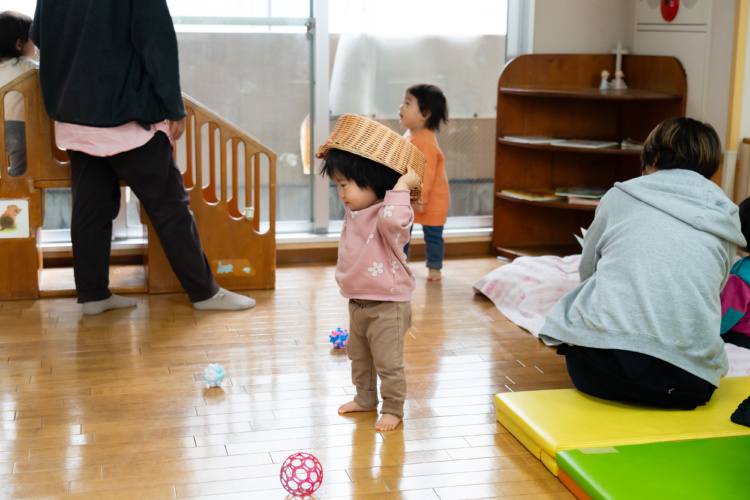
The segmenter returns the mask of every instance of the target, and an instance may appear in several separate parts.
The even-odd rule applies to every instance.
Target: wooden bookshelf
[[[504,139],[501,137],[497,139],[499,143],[511,146],[525,148],[557,151],[591,152],[592,148],[578,148],[566,146],[558,146],[553,143],[551,144],[540,144],[526,143]],[[641,152],[640,150],[624,149],[612,147],[606,148],[599,148],[595,150],[598,154],[629,155],[634,155],[639,157]],[[607,140],[611,140],[611,138],[607,138]]]
[[[516,88],[505,87],[499,88],[499,92],[510,95],[519,95],[545,97],[557,97],[602,100],[661,100],[668,99],[681,100],[682,96],[676,94],[660,92],[655,92],[637,89],[628,89],[618,90],[610,89],[604,90],[596,88],[568,88],[564,87],[556,88]]]
[[[542,207],[547,208],[593,211],[597,207],[583,204],[576,204],[568,203],[567,200],[560,200],[538,201],[520,199],[506,195],[498,191],[495,196],[499,199],[507,200],[516,203]]]
[[[544,136],[567,139],[613,140],[619,142],[627,138],[643,142],[652,129],[665,118],[685,115],[687,88],[685,71],[677,59],[671,57],[627,55],[622,58],[622,68],[629,88],[624,90],[599,90],[601,70],[615,73],[615,56],[611,54],[532,54],[518,57],[507,63],[498,82],[497,128],[493,224],[493,253],[508,258],[523,255],[564,255],[581,251],[573,235],[590,226],[596,206],[570,204],[565,201],[529,201],[512,198],[499,193],[504,189],[558,188],[563,186],[610,187],[614,184],[640,175],[640,151],[615,147],[596,149],[559,146],[552,144],[530,144],[503,139],[507,136]]]

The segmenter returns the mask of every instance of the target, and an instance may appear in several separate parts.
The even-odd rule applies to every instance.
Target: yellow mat
[[[559,472],[555,459],[557,451],[569,449],[606,447],[620,445],[750,435],[750,428],[730,422],[730,416],[743,400],[750,396],[750,377],[723,378],[709,403],[694,410],[669,410],[618,403],[592,397],[573,389],[546,390],[497,394],[495,398],[497,420],[555,475]]]

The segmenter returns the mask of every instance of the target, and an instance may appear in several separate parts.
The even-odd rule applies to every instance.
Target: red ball
[[[282,465],[280,473],[280,480],[282,485],[286,491],[294,495],[301,496],[311,495],[319,488],[322,483],[323,477],[323,470],[322,466],[316,457],[308,453],[302,452],[291,454]]]

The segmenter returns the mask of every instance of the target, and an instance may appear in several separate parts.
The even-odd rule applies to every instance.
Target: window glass
[[[1,10],[10,10],[22,13],[27,15],[33,18],[34,13],[36,5],[36,0],[4,0],[3,5]]]
[[[433,83],[443,90],[448,102],[450,122],[436,134],[445,157],[445,166],[451,189],[450,219],[461,217],[484,218],[487,225],[492,214],[496,108],[496,85],[505,60],[505,43],[507,2],[494,0],[411,0],[407,2],[395,0],[370,0],[359,2],[329,0],[332,55],[330,99],[331,125],[344,113],[355,113],[370,117],[403,134],[406,130],[399,124],[398,109],[406,87],[418,83]],[[332,186],[330,193],[330,219],[335,220],[343,218],[343,210],[336,191]]]
[[[289,17],[309,17],[310,0],[213,0],[209,2],[202,0],[166,0],[172,17],[183,16],[212,17],[274,17],[278,18]]]
[[[401,133],[405,131],[398,123],[398,106],[407,85],[426,82],[440,86],[447,95],[451,121],[438,134],[451,186],[451,221],[461,217],[490,218],[492,209],[496,83],[504,63],[507,3],[503,0],[360,0],[328,0],[331,55],[330,103],[331,127],[341,114],[352,112],[371,117]],[[302,228],[312,220],[311,180],[305,152],[310,148],[307,121],[310,105],[310,42],[304,22],[310,14],[310,0],[167,0],[178,36],[182,91],[253,136],[277,153],[277,219],[281,233],[285,226]],[[61,191],[47,194],[48,211],[57,205],[63,213],[45,216],[45,227],[68,227],[69,201],[52,199],[70,195]],[[6,0],[6,7],[33,16],[36,0]],[[344,213],[334,188],[330,193],[330,219],[340,219]],[[136,223],[136,207],[129,207],[129,225]]]
[[[248,133],[277,154],[276,174],[277,194],[276,213],[277,221],[303,221],[307,223],[311,220],[311,197],[310,176],[305,173],[302,151],[306,138],[305,125],[310,105],[310,68],[309,41],[305,33],[265,33],[189,32],[177,30],[182,91],[212,111]],[[244,184],[238,188],[244,190]]]

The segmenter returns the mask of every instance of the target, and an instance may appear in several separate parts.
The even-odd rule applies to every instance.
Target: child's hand
[[[411,167],[407,166],[407,172],[400,177],[397,182],[393,189],[394,190],[405,190],[410,191],[420,186],[420,178],[418,174]]]

